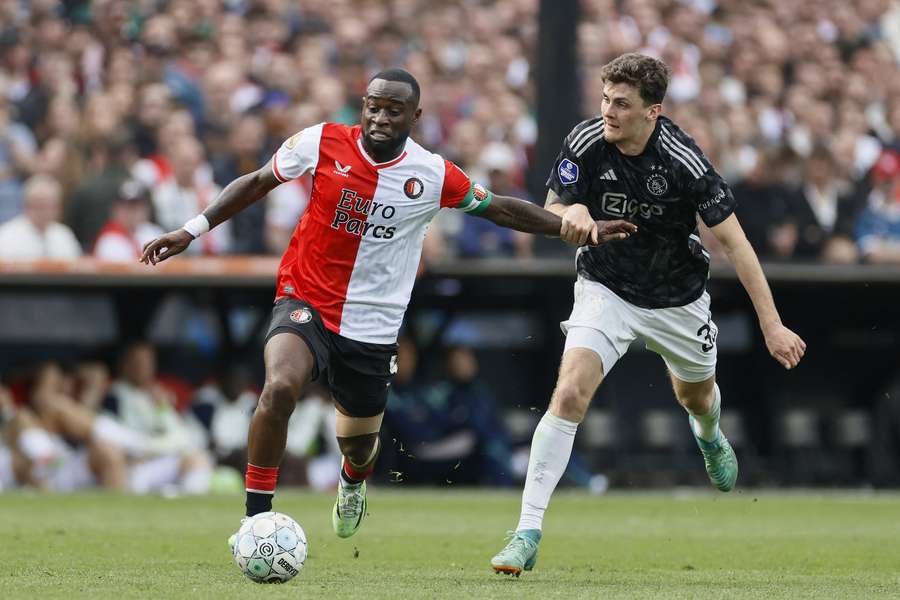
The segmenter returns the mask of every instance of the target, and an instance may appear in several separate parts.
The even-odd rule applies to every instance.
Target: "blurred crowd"
[[[534,155],[538,0],[376,0],[81,0],[0,0],[0,258],[71,258],[90,253],[107,260],[133,260],[143,243],[163,230],[176,228],[208,205],[229,181],[264,164],[282,141],[301,128],[326,120],[355,124],[368,77],[385,67],[406,66],[421,82],[423,117],[413,135],[424,145],[447,156],[497,192],[528,198],[524,183]],[[599,67],[622,52],[639,51],[659,56],[674,68],[665,111],[693,136],[733,186],[740,203],[739,214],[755,247],[767,259],[845,262],[900,262],[900,4],[891,0],[801,0],[796,2],[719,0],[583,0],[578,36],[583,106],[572,122],[600,110]],[[281,187],[191,247],[195,254],[280,254],[307,202],[311,182],[301,179]],[[426,259],[461,256],[532,256],[532,239],[444,210],[426,245]]]
[[[112,369],[100,359],[66,364],[52,361],[10,370],[0,382],[0,491],[18,488],[33,488],[50,492],[68,492],[95,486],[135,494],[183,495],[242,491],[247,455],[247,433],[260,391],[248,369],[239,363],[224,364],[197,384],[158,368],[156,346],[140,340],[122,347]],[[398,371],[391,389],[382,432],[383,448],[376,473],[378,482],[435,485],[511,485],[524,479],[531,431],[538,414],[525,411],[529,421],[517,435],[510,432],[507,413],[480,374],[477,352],[462,344],[442,348],[442,364],[423,367],[415,341],[405,336],[399,340]],[[330,491],[338,484],[341,455],[336,439],[335,413],[329,392],[315,381],[304,391],[290,419],[279,484],[303,486]],[[607,490],[606,476],[590,472],[582,455],[575,453],[564,481],[598,494]]]
[[[137,341],[123,348],[111,373],[105,362],[93,361],[64,365],[53,361],[11,372],[0,386],[0,490],[28,486],[46,491],[65,492],[96,486],[137,494],[155,493],[166,495],[201,494],[211,491],[231,492],[243,489],[242,474],[246,464],[247,430],[259,395],[244,367],[228,364],[197,387],[177,376],[159,373],[155,346]],[[334,411],[326,392],[313,385],[299,401],[289,426],[282,484],[306,484],[329,489],[336,484],[341,459],[334,432]]]
[[[889,0],[799,0],[795,2],[722,0],[583,0],[583,22],[579,25],[578,40],[584,86],[584,113],[594,112],[600,104],[600,68],[622,52],[638,51],[664,59],[674,71],[664,111],[692,136],[731,185],[738,200],[738,216],[758,253],[769,260],[900,263],[900,3]],[[717,251],[714,237],[705,236],[706,245]]]

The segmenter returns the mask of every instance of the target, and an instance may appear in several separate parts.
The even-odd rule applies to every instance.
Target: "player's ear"
[[[422,114],[422,110],[421,108],[417,108],[414,113],[412,121],[413,124],[417,123]]]
[[[661,113],[662,109],[662,105],[658,103],[650,105],[647,112],[646,117],[648,121],[654,121],[658,118]]]

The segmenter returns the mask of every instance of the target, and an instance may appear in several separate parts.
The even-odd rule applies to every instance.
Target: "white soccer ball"
[[[305,533],[299,524],[287,515],[276,512],[265,512],[246,519],[237,533],[233,550],[234,560],[245,576],[258,583],[283,583],[295,577],[302,569],[307,557],[308,545]]]

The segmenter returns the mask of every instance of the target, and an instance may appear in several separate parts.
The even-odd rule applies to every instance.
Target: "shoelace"
[[[339,505],[339,512],[342,517],[351,519],[357,517],[362,505],[362,495],[358,488],[354,490],[352,489],[342,488],[342,494],[341,501]]]
[[[501,553],[511,550],[509,547],[510,544],[517,539],[524,543],[527,549],[531,551],[536,544],[536,543],[529,539],[523,536],[518,536],[516,531],[510,530],[506,532],[506,536],[504,540],[507,544],[507,546]]]

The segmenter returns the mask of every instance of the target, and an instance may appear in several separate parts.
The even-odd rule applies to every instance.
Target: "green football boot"
[[[536,563],[539,543],[541,539],[541,531],[537,529],[530,529],[517,532],[510,532],[510,541],[491,561],[491,566],[496,573],[503,573],[519,577],[523,570],[528,571],[532,570]]]
[[[711,481],[721,492],[729,492],[734,488],[738,475],[738,462],[734,451],[724,434],[719,429],[716,441],[708,442],[693,434],[704,459],[706,470]],[[694,432],[693,416],[689,416],[691,431]]]
[[[333,508],[332,521],[334,531],[340,538],[347,538],[351,536],[358,530],[365,515],[367,506],[366,499],[366,484],[364,480],[359,486],[347,486],[339,484],[337,498]]]

